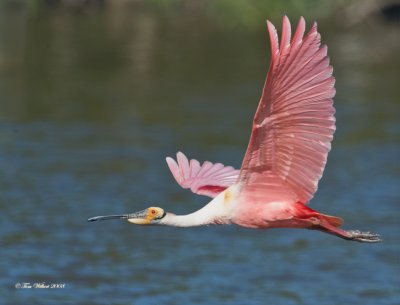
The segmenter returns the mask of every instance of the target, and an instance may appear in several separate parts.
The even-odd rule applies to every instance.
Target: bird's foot
[[[380,235],[369,232],[362,232],[358,230],[350,230],[345,232],[347,233],[346,239],[352,240],[360,242],[364,242],[371,243],[381,242]]]

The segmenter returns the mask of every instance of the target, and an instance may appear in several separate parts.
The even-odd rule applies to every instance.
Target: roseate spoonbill
[[[371,233],[352,230],[346,231],[340,228],[343,222],[341,218],[320,213],[307,206],[317,189],[318,182],[322,175],[335,129],[333,98],[335,94],[333,68],[329,64],[326,45],[321,45],[316,22],[304,37],[305,21],[301,16],[292,39],[289,18],[284,15],[280,45],[276,29],[270,21],[266,21],[271,45],[271,62],[262,94],[253,122],[251,135],[247,150],[240,170],[236,170],[232,167],[206,161],[202,165],[195,159],[189,161],[183,153],[177,152],[177,162],[169,156],[165,159],[175,179],[182,188],[190,188],[192,192],[214,198],[209,203],[196,212],[186,215],[176,215],[158,207],[150,207],[137,213],[92,217],[89,221],[112,219],[125,219],[131,223],[139,225],[163,225],[187,227],[215,224],[234,224],[245,227],[265,229],[270,228],[302,228],[318,230],[349,240],[364,242],[380,242],[379,235]]]

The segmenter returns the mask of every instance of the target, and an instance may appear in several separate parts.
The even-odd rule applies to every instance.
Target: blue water
[[[208,199],[178,188],[163,159],[180,149],[193,159],[219,161],[239,168],[247,144],[251,122],[261,90],[266,64],[264,32],[247,28],[238,32],[210,22],[193,35],[187,36],[187,30],[193,21],[164,14],[162,7],[139,15],[142,19],[113,23],[107,18],[113,15],[94,13],[85,19],[75,15],[48,16],[41,21],[28,16],[25,38],[10,38],[2,28],[3,38],[16,41],[2,51],[7,63],[0,67],[0,107],[4,110],[0,117],[0,238],[1,242],[0,285],[1,304],[272,304],[333,304],[394,305],[400,302],[399,190],[400,176],[400,112],[397,78],[399,45],[391,45],[382,51],[376,46],[398,35],[398,28],[380,23],[377,29],[365,31],[366,24],[355,25],[344,32],[331,18],[322,23],[324,41],[329,44],[337,81],[337,131],[325,173],[311,207],[322,212],[343,217],[346,228],[380,232],[384,241],[379,244],[359,244],[314,231],[281,229],[260,231],[228,226],[194,228],[140,227],[117,221],[88,223],[87,218],[98,215],[132,212],[156,205],[176,213],[189,213],[207,203]],[[17,283],[66,284],[63,289],[14,288]],[[358,51],[375,39],[381,39],[366,54],[360,55]],[[24,47],[22,42],[31,44],[32,49],[21,58],[17,51]],[[104,36],[95,31],[100,25],[109,30]],[[46,49],[40,42],[48,39],[52,48]],[[98,50],[98,62],[89,55]],[[124,16],[139,16],[135,10]]]

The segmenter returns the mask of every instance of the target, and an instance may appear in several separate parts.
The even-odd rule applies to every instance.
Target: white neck
[[[181,227],[190,227],[207,225],[214,224],[230,224],[230,218],[232,204],[231,202],[227,203],[225,199],[224,192],[222,192],[209,203],[199,210],[190,214],[184,215],[176,215],[169,212],[158,224],[162,225]]]

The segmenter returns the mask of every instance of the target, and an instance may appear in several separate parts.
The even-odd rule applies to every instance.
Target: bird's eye
[[[155,210],[151,210],[152,215],[153,214],[156,214],[156,211]]]

